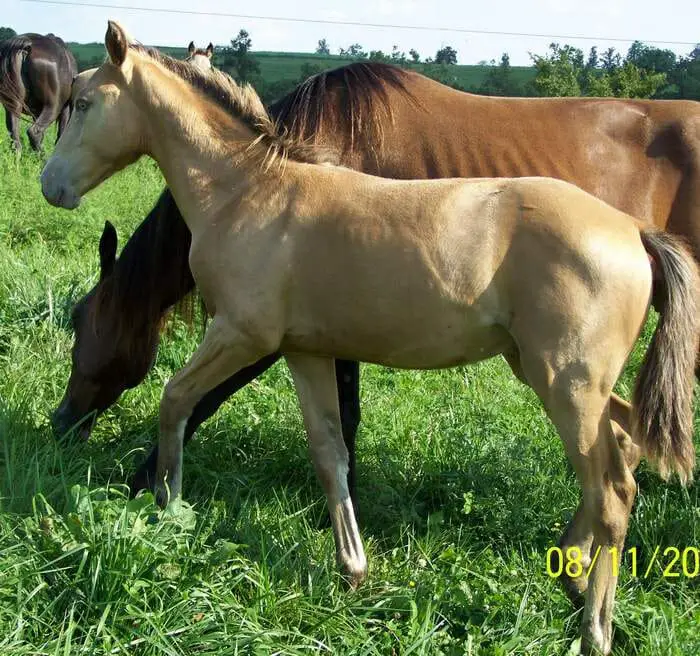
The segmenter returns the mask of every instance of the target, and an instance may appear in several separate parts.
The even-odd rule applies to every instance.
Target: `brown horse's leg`
[[[354,588],[366,577],[367,563],[355,519],[353,506],[348,489],[348,453],[342,438],[337,393],[334,384],[334,361],[330,358],[296,354],[286,356],[293,377],[303,416],[309,443],[310,451],[318,478],[325,492],[335,539],[337,563]]]
[[[16,152],[21,152],[22,148],[19,129],[19,122],[20,118],[19,116],[5,107],[6,126],[11,138],[11,145]]]
[[[57,143],[66,127],[69,121],[71,113],[70,105],[66,104],[61,111],[58,118],[57,125],[57,132],[56,143]]]
[[[44,107],[39,115],[27,131],[31,146],[36,151],[40,151],[43,141],[44,135],[46,130],[56,118],[57,114],[57,108],[52,105],[49,105]]]
[[[348,481],[349,490],[356,516],[356,520],[359,522],[359,512],[356,483],[356,436],[361,414],[360,401],[360,382],[359,363],[355,361],[336,360],[335,366],[338,395],[343,438],[347,449],[349,458]]]
[[[187,364],[166,385],[160,404],[160,431],[155,491],[158,502],[164,504],[180,495],[182,484],[182,455],[185,427],[196,405],[206,393],[214,389],[233,374],[259,360],[265,353],[260,353],[261,347],[246,334],[238,330],[217,314],[211,321],[200,345]]]

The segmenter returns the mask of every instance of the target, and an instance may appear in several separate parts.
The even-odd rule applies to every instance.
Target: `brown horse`
[[[168,383],[162,399],[157,491],[160,502],[181,495],[182,438],[188,417],[201,397],[237,370],[279,350],[284,353],[294,377],[314,462],[329,504],[339,564],[355,585],[366,575],[366,562],[347,489],[347,454],[342,439],[332,355],[408,368],[442,368],[504,354],[518,377],[535,389],[559,432],[584,493],[574,543],[585,552],[596,549],[590,575],[580,577],[580,586],[587,591],[581,631],[586,651],[611,652],[612,610],[617,578],[612,565],[612,549],[622,549],[636,488],[632,468],[618,442],[622,429],[610,420],[610,393],[647,315],[655,268],[661,317],[636,386],[634,440],[665,474],[675,470],[686,481],[694,468],[691,400],[700,325],[697,307],[699,284],[696,264],[676,239],[638,226],[635,220],[569,184],[545,178],[424,181],[388,181],[340,167],[321,165],[318,151],[279,132],[254,91],[215,71],[207,74],[130,42],[121,27],[111,21],[105,38],[110,61],[101,67],[76,101],[77,112],[42,173],[42,192],[51,203],[72,210],[87,191],[143,154],[151,154],[161,168],[193,235],[189,259],[193,275],[213,318],[202,343],[186,367]]]
[[[213,56],[214,48],[213,44],[209,43],[206,49],[196,48],[194,43],[192,40],[188,46],[188,55],[184,60],[204,70],[210,69],[212,65],[211,61]]]
[[[56,35],[22,34],[0,42],[0,101],[5,107],[6,123],[14,149],[21,150],[19,123],[21,115],[30,115],[34,120],[27,132],[32,149],[40,150],[46,129],[57,120],[59,138],[68,122],[70,115],[70,98],[72,81],[77,73],[76,60],[63,41]]]

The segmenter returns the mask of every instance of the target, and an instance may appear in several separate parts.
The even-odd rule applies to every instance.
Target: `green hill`
[[[290,91],[294,86],[314,72],[342,66],[356,60],[338,55],[322,55],[311,53],[258,51],[251,53],[258,62],[260,70],[259,78],[256,83],[265,100],[269,101]],[[461,65],[439,66],[432,64],[411,64],[406,66],[450,85],[472,91],[479,91],[493,67],[481,65]],[[100,65],[104,61],[105,51],[103,43],[90,43],[86,44],[68,43],[78,62],[80,70]],[[514,82],[523,89],[536,76],[534,67],[512,66],[511,75]],[[186,47],[174,47],[164,46],[159,48],[162,52],[179,59],[184,59],[187,52]],[[223,64],[221,55],[217,56],[215,51],[214,60],[215,65],[230,72]]]

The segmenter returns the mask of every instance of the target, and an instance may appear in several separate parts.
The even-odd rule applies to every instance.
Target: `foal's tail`
[[[696,361],[700,336],[700,281],[697,264],[680,239],[663,232],[642,230],[641,237],[645,248],[655,263],[654,304],[660,315],[656,330],[638,376],[633,400],[635,441],[642,445],[646,456],[657,464],[661,476],[666,478],[675,470],[684,484],[692,480],[695,461],[692,402]]]
[[[22,76],[22,63],[31,50],[31,44],[24,36],[10,38],[0,42],[0,102],[13,113],[20,114],[26,110],[25,101],[25,91]]]

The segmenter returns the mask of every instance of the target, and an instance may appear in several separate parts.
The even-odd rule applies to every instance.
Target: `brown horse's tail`
[[[657,464],[661,476],[666,478],[675,470],[684,484],[692,480],[695,461],[692,403],[695,369],[700,333],[699,299],[700,283],[697,264],[680,239],[663,232],[642,230],[642,243],[655,264],[654,304],[660,315],[656,329],[637,380],[633,401],[635,442],[641,444],[647,457]]]
[[[24,101],[25,95],[24,84],[22,78],[22,63],[31,50],[31,44],[24,36],[18,36],[0,42],[0,102],[14,114],[27,113],[27,108]]]

